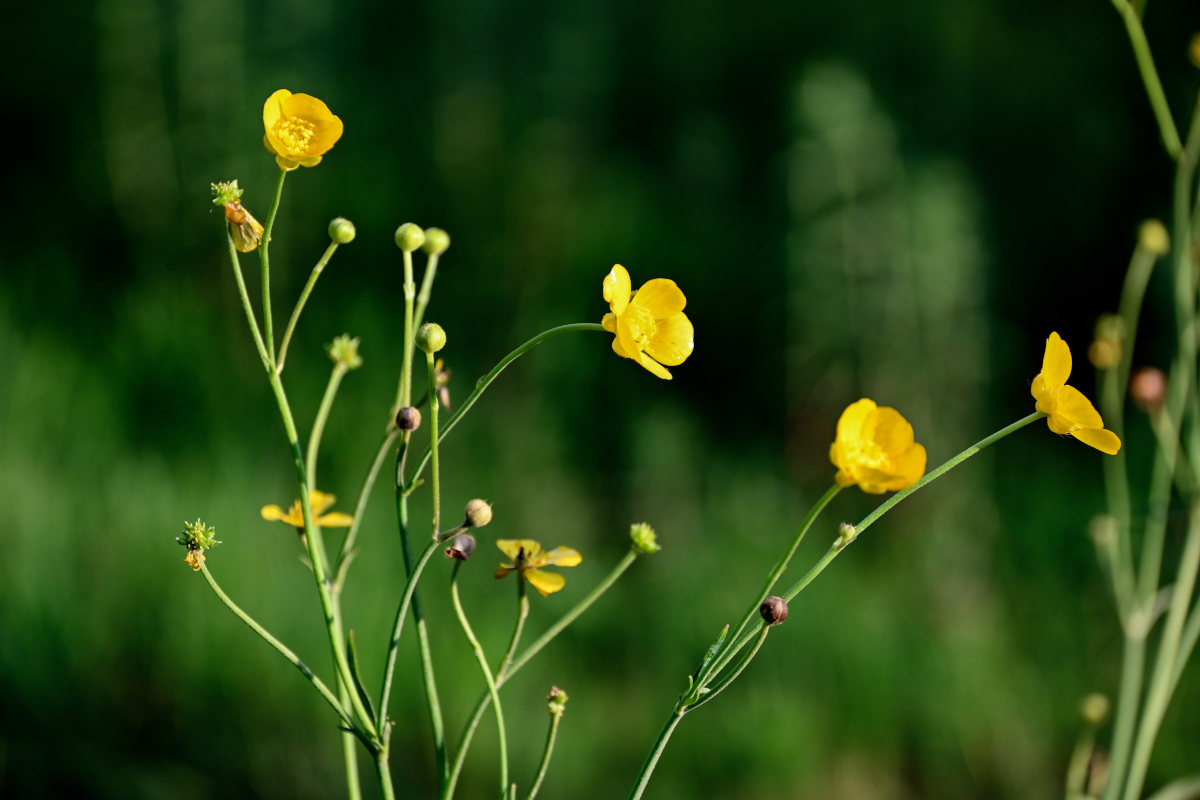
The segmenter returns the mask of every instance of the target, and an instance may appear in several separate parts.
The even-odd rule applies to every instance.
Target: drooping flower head
[[[206,560],[205,551],[221,543],[220,541],[215,539],[215,529],[205,524],[198,518],[194,523],[185,523],[183,532],[180,536],[176,537],[176,541],[187,549],[187,554],[183,560],[195,571],[199,571]]]
[[[566,547],[558,547],[549,551],[543,551],[540,543],[534,540],[523,539],[519,540],[497,540],[496,545],[512,562],[502,563],[495,572],[495,578],[500,579],[515,571],[519,572],[520,577],[527,581],[543,596],[556,592],[563,588],[565,581],[563,575],[542,571],[541,567],[552,565],[564,567],[578,566],[582,559],[579,551]]]
[[[847,407],[838,421],[836,441],[831,446],[830,459],[838,469],[836,480],[839,485],[846,487],[856,484],[866,493],[874,494],[905,489],[917,482],[925,472],[926,452],[923,446],[915,442],[912,427],[895,408],[877,406],[873,400],[863,398]]]
[[[687,299],[674,281],[667,279],[654,279],[647,282],[635,293],[631,292],[631,279],[625,268],[618,263],[603,280],[603,298],[609,303],[610,311],[602,320],[603,328],[617,335],[612,344],[615,354],[636,361],[659,378],[669,380],[673,377],[663,365],[678,366],[692,353],[694,332],[692,323],[683,312]]]
[[[333,506],[336,500],[335,496],[316,490],[310,490],[309,497],[314,523],[323,527],[350,527],[353,523],[353,517],[341,512],[323,513]],[[286,513],[278,505],[268,504],[261,509],[262,518],[269,521],[279,521],[299,529],[304,529],[304,522],[301,503],[297,498]]]
[[[330,150],[342,135],[343,125],[341,119],[332,113],[323,101],[303,93],[294,94],[284,88],[273,93],[264,104],[263,117],[265,131],[264,144],[267,150],[275,155],[279,167],[290,172],[300,166],[311,167],[320,163],[323,155]]]
[[[1107,454],[1117,454],[1121,445],[1120,439],[1112,432],[1104,429],[1102,418],[1088,399],[1076,389],[1066,384],[1072,368],[1072,360],[1069,348],[1056,332],[1052,332],[1046,343],[1042,369],[1032,382],[1031,393],[1036,402],[1035,406],[1037,410],[1048,415],[1047,421],[1050,429],[1059,435],[1070,435],[1084,443]]]

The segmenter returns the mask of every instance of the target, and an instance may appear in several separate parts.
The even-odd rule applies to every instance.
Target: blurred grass
[[[224,541],[208,562],[228,592],[317,669],[329,673],[316,602],[290,530],[258,519],[259,506],[295,496],[289,457],[243,323],[207,194],[208,181],[238,176],[261,217],[275,166],[260,148],[259,105],[279,85],[322,96],[346,122],[347,134],[321,166],[289,177],[273,252],[276,318],[285,316],[338,213],[355,220],[360,237],[336,255],[297,333],[285,378],[304,433],[328,373],[320,347],[344,330],[361,337],[366,367],[347,378],[327,431],[321,483],[348,507],[377,442],[398,368],[399,260],[390,232],[405,219],[445,227],[453,238],[429,316],[447,327],[456,398],[511,347],[550,325],[599,318],[599,278],[618,260],[640,281],[670,275],[687,291],[698,347],[670,385],[651,379],[592,334],[548,343],[512,368],[445,444],[446,507],[480,495],[496,503],[496,520],[463,578],[465,598],[489,654],[500,655],[511,625],[512,584],[492,581],[493,537],[529,537],[583,551],[562,595],[534,599],[530,636],[568,607],[621,556],[629,521],[652,521],[664,545],[505,689],[517,781],[528,786],[545,728],[544,693],[556,682],[572,695],[545,796],[622,796],[687,674],[722,624],[738,616],[800,516],[831,480],[826,447],[842,406],[866,394],[907,413],[935,463],[1025,412],[1045,335],[1056,328],[1081,352],[1095,315],[1112,307],[1138,220],[1163,211],[1170,179],[1118,22],[1105,4],[1073,2],[1031,13],[1005,2],[739,6],[456,2],[397,8],[365,3],[108,2],[31,13],[5,58],[7,105],[29,131],[27,151],[10,163],[5,217],[15,235],[0,285],[0,794],[6,797],[329,797],[341,793],[339,753],[331,717],[296,674],[221,608],[172,542],[183,520],[203,516]],[[869,532],[795,603],[787,624],[728,696],[683,723],[652,784],[652,797],[1050,797],[1058,794],[1083,694],[1115,687],[1119,634],[1085,531],[1101,502],[1097,457],[1034,426],[938,482]],[[401,582],[390,500],[383,485],[371,505],[345,603],[373,687]],[[446,604],[445,576],[433,570],[424,589],[452,737],[482,687]],[[407,796],[429,795],[431,751],[411,651],[403,652],[394,703],[394,762]],[[1151,786],[1198,764],[1200,685],[1187,672],[1152,766]],[[1146,22],[1176,108],[1196,84],[1180,54],[1194,20],[1183,6],[1154,2]],[[847,492],[830,510],[795,564],[817,557],[836,521],[860,519],[876,500]],[[492,791],[494,731],[482,724],[460,796]],[[1135,424],[1127,447],[1135,461],[1149,437]],[[1145,360],[1161,348],[1151,313]]]

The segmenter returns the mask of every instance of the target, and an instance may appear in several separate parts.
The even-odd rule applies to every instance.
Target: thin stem
[[[430,299],[432,286],[437,270],[439,259],[439,254],[430,254],[427,258],[427,265],[424,273],[421,287],[417,299],[413,322],[414,330],[419,329],[424,320],[424,315]],[[434,386],[431,381],[430,387]]]
[[[451,593],[452,603],[460,624],[472,648],[488,689],[495,710],[498,732],[498,745],[500,764],[500,794],[503,798],[508,790],[508,760],[505,725],[497,685],[481,645],[473,632],[462,606],[457,586],[457,577],[462,561],[455,560],[451,581]]]
[[[1127,30],[1141,76],[1156,119],[1165,148],[1172,159],[1177,159],[1182,149],[1180,138],[1170,111],[1138,13],[1127,0],[1112,0],[1114,6],[1120,14]]]
[[[311,272],[304,288],[295,305],[285,330],[278,354],[276,368],[279,373],[283,370],[288,349],[295,328],[309,296],[325,267],[338,247],[338,242],[331,242]]]
[[[314,524],[303,457],[301,453],[294,421],[279,375],[272,369],[267,369],[268,379],[276,399],[292,453],[297,475],[307,545],[313,573],[325,620],[327,632],[336,668],[342,681],[348,686],[354,685],[345,649],[342,633],[335,614],[330,585],[326,577],[326,556],[320,527]],[[356,691],[350,691],[351,704],[363,727],[372,738],[377,738],[378,734],[371,716],[367,711]]]
[[[1184,669],[1200,637],[1200,598],[1197,598],[1182,635],[1171,679],[1172,692],[1177,685]]]
[[[498,666],[498,674],[505,675],[512,665],[514,655],[523,631],[524,625],[528,616],[530,605],[525,580],[516,580],[518,599],[518,606],[516,622],[509,644]]]
[[[388,764],[388,755],[386,750],[381,750],[376,757],[377,770],[379,778],[382,797],[386,800],[394,800],[395,796],[390,771]]]
[[[734,669],[727,675],[719,680],[700,700],[690,706],[689,711],[696,709],[713,700],[734,682],[748,666],[762,646],[772,626],[764,622],[757,633],[752,649],[745,654]]]
[[[1198,774],[1174,781],[1150,796],[1147,800],[1195,800],[1200,797],[1200,774]]]
[[[297,668],[334,710],[345,725],[362,737],[361,729],[322,680],[291,650],[256,621],[236,604],[221,588],[204,563],[200,569],[210,587],[221,601],[246,625]]]
[[[1104,795],[1105,800],[1115,800],[1119,795],[1127,770],[1140,704],[1142,683],[1145,670],[1146,626],[1142,624],[1140,632],[1134,635],[1127,625],[1124,641],[1122,671],[1113,731],[1111,765]]]
[[[361,790],[360,779],[358,771],[357,748],[353,735],[347,731],[343,731],[341,736],[343,760],[345,773],[348,800],[361,800]],[[349,692],[357,691],[357,687],[350,687],[338,679],[338,698],[343,708],[349,707]],[[339,628],[344,629],[339,598],[335,592],[334,599],[334,612]]]
[[[562,719],[562,713],[551,712],[547,735],[538,769],[532,786],[528,795],[528,800],[534,800],[538,794],[547,772],[555,743],[557,731]]]
[[[341,592],[354,548],[357,534],[360,529],[368,498],[387,455],[399,434],[399,430],[392,426],[385,435],[360,489],[353,516],[353,522],[345,537],[336,562],[337,566],[333,590],[336,597]]]
[[[270,286],[270,271],[269,248],[272,237],[273,228],[280,204],[284,182],[288,171],[281,169],[276,185],[272,203],[266,222],[264,232],[259,250],[261,268],[262,298],[264,325],[264,335],[270,364],[275,364],[275,348],[273,332],[272,309]]]
[[[593,604],[611,587],[638,557],[639,552],[631,549],[600,584],[562,617],[510,664],[499,669],[496,676],[497,688],[502,687],[506,681],[514,675],[535,655]],[[478,700],[462,732],[446,784],[441,795],[442,800],[449,800],[453,794],[478,724],[491,701],[490,693],[485,691]]]
[[[317,458],[324,428],[330,411],[342,379],[348,370],[347,365],[339,361],[334,364],[324,393],[315,418],[308,443],[306,458],[306,474],[309,485],[313,487],[317,487]],[[283,355],[282,348],[279,354]]]
[[[386,716],[397,654],[404,623],[409,607],[412,603],[417,581],[431,557],[438,550],[439,542],[430,542],[422,552],[408,578],[405,589],[397,609],[387,655],[384,678],[380,696],[379,713],[382,721]]]
[[[250,330],[258,353],[265,369],[270,369],[270,358],[265,347],[253,308],[246,287],[237,251],[227,225],[225,225],[227,246],[239,295],[247,321]]]
[[[431,480],[433,513],[432,524],[432,538],[437,541],[439,537],[441,512],[440,507],[440,479],[438,454],[439,450],[439,433],[438,429],[439,403],[432,402],[429,409],[430,424]],[[429,387],[434,387],[435,375],[434,356],[432,352],[426,352],[428,383]]]
[[[413,304],[416,291],[413,276],[412,252],[403,251],[404,277],[403,288],[405,314],[401,372],[398,383],[396,397],[390,412],[390,418],[394,420],[400,408],[411,404],[411,378],[415,331],[413,326],[414,314]]]
[[[1065,787],[1066,787],[1065,800],[1078,800],[1085,797],[1085,792],[1091,758],[1095,748],[1095,728],[1089,725],[1080,735],[1068,763]]]
[[[535,336],[508,354],[488,373],[477,381],[475,388],[470,395],[447,419],[441,431],[441,438],[445,437],[471,408],[483,393],[507,366],[533,348],[550,338],[563,333],[579,331],[593,331],[604,332],[603,326],[597,323],[572,323],[547,330]],[[406,491],[411,491],[431,457],[431,451],[427,448],[411,477]]]
[[[779,579],[786,570],[795,552],[815,520],[824,509],[843,488],[835,483],[817,501],[811,508],[794,535],[791,543],[783,556],[771,570],[762,589],[731,636],[727,637],[728,645],[718,658],[714,659],[708,668],[696,676],[696,681],[701,684],[705,683],[708,676],[719,674],[736,655],[741,647],[734,647],[755,617],[759,616],[759,608]]]
[[[629,796],[630,800],[637,800],[641,797],[674,730],[687,712],[687,708],[678,704],[671,713],[660,732],[656,741],[641,769],[634,787]]]

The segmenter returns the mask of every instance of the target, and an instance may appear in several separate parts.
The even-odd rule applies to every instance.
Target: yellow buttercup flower
[[[335,496],[316,490],[310,490],[309,499],[315,525],[326,527],[350,527],[353,523],[353,516],[340,512],[324,513],[337,501]],[[272,504],[264,506],[261,510],[261,515],[265,520],[282,522],[299,529],[305,528],[300,499],[295,501],[286,513],[278,505]]]
[[[633,359],[659,378],[669,380],[673,377],[663,365],[675,366],[681,364],[692,353],[694,331],[692,323],[683,312],[687,299],[674,281],[667,279],[654,279],[645,283],[636,293],[632,293],[630,276],[622,265],[614,266],[603,282],[603,296],[610,306],[610,311],[602,320],[604,329],[617,335],[612,344],[614,352],[621,357]]]
[[[1116,454],[1121,446],[1120,439],[1111,431],[1104,429],[1102,418],[1088,399],[1080,391],[1066,384],[1072,368],[1072,360],[1069,347],[1055,331],[1047,339],[1041,372],[1034,378],[1031,388],[1031,393],[1035,400],[1037,410],[1048,415],[1048,426],[1054,433],[1070,435],[1084,443],[1107,454]]]
[[[265,130],[264,143],[267,150],[276,156],[277,163],[284,170],[291,171],[300,166],[311,167],[319,163],[323,155],[334,146],[343,133],[343,124],[340,118],[333,114],[322,100],[303,93],[295,94],[281,88],[272,94],[264,104],[263,121]]]
[[[556,592],[563,588],[565,580],[562,575],[543,571],[539,568],[550,565],[565,567],[577,566],[583,559],[578,551],[567,547],[558,547],[549,551],[543,551],[540,543],[534,540],[522,539],[520,540],[497,540],[497,547],[513,562],[499,565],[494,575],[499,580],[515,570],[519,573],[520,577],[527,581],[543,596]]]
[[[895,408],[877,406],[873,400],[863,398],[847,407],[838,421],[836,441],[831,446],[830,459],[838,469],[835,479],[844,488],[856,484],[865,492],[872,494],[902,490],[915,484],[925,473],[926,452],[923,446],[915,442],[912,427]]]

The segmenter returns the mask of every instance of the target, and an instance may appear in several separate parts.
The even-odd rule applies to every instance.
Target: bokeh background
[[[451,232],[429,316],[446,327],[456,399],[508,349],[552,324],[600,319],[602,275],[620,261],[635,280],[672,276],[687,292],[697,350],[669,384],[612,355],[607,336],[557,338],[512,367],[444,445],[445,503],[452,509],[475,495],[493,500],[497,515],[463,577],[466,601],[488,650],[498,656],[511,627],[513,585],[493,581],[494,537],[529,537],[583,551],[563,593],[533,602],[531,637],[584,594],[623,553],[630,521],[653,522],[665,550],[636,564],[623,582],[505,689],[516,781],[528,787],[545,730],[544,693],[556,683],[572,695],[544,797],[624,797],[685,676],[722,625],[738,617],[805,510],[833,479],[827,450],[840,409],[865,394],[905,412],[935,463],[1027,412],[1045,337],[1056,329],[1076,348],[1076,383],[1090,392],[1093,374],[1082,358],[1096,315],[1113,308],[1140,220],[1167,214],[1171,177],[1118,15],[1102,0],[793,3],[464,0],[405,5],[364,0],[98,0],[25,6],[0,59],[8,130],[0,301],[0,796],[86,798],[339,797],[344,789],[334,720],[300,677],[220,606],[173,541],[184,520],[204,517],[224,541],[208,562],[229,593],[319,670],[330,671],[315,597],[293,533],[259,518],[259,506],[295,497],[287,444],[241,316],[208,183],[238,177],[249,209],[264,216],[277,168],[261,145],[261,102],[280,86],[321,96],[344,121],[346,134],[321,165],[289,177],[272,247],[276,320],[285,318],[337,214],[355,221],[359,238],[336,255],[301,323],[284,378],[305,432],[329,370],[322,346],[343,331],[361,337],[365,366],[347,378],[327,430],[321,486],[351,504],[385,422],[399,361],[400,261],[391,232],[408,219]],[[680,726],[648,797],[1047,798],[1059,796],[1084,694],[1117,686],[1120,635],[1086,529],[1102,505],[1099,454],[1033,425],[970,462],[887,516],[804,593],[739,685]],[[371,503],[345,601],[372,687],[403,580],[388,490],[382,485]],[[436,563],[423,584],[452,737],[483,686],[447,606],[445,563]],[[431,749],[409,636],[393,706],[396,784],[404,797],[431,796]],[[1181,119],[1200,79],[1183,54],[1200,19],[1191,0],[1154,0],[1145,19],[1172,106]],[[1200,678],[1187,672],[1149,773],[1152,787],[1200,764]],[[822,553],[840,520],[857,521],[879,501],[852,490],[839,497],[800,552],[797,570]],[[484,720],[459,796],[489,796],[497,767],[491,722]],[[1173,324],[1156,280],[1137,362],[1161,362]],[[1127,443],[1135,468],[1148,460],[1147,433],[1135,419]]]

